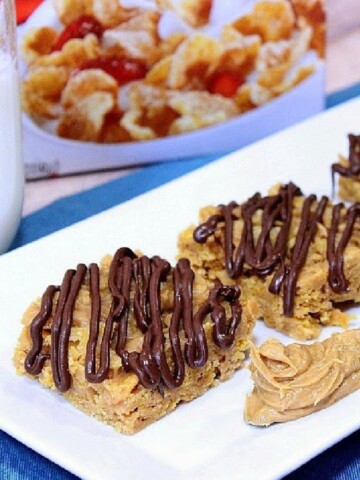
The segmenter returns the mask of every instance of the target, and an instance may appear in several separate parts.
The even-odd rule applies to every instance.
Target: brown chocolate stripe
[[[240,238],[234,238],[234,222],[240,219],[233,211],[240,206],[235,202],[219,206],[220,214],[213,215],[207,221],[196,228],[193,235],[196,242],[204,243],[218,231],[223,231],[223,246],[225,257],[225,268],[230,278],[235,279],[243,275],[255,275],[262,277],[273,274],[269,288],[270,293],[283,295],[283,307],[284,315],[290,318],[293,314],[297,280],[306,260],[310,246],[314,239],[318,224],[322,223],[325,210],[329,204],[328,198],[324,196],[319,202],[314,194],[304,200],[294,247],[288,259],[287,254],[294,198],[303,194],[292,182],[281,187],[277,195],[263,197],[257,194],[241,205],[240,209],[243,226]],[[327,258],[329,266],[328,282],[331,289],[336,293],[346,292],[349,286],[344,271],[344,251],[352,235],[356,219],[360,218],[360,204],[356,203],[346,211],[343,203],[332,207],[332,220],[327,242]],[[261,211],[261,229],[256,243],[253,223],[254,215]],[[345,224],[344,229],[336,245],[341,217]],[[276,225],[278,231],[274,238],[269,236]]]
[[[75,302],[87,275],[90,290],[91,312],[85,362],[85,378],[92,383],[100,383],[109,377],[111,347],[121,357],[123,368],[136,374],[144,387],[162,392],[165,387],[172,389],[179,387],[185,379],[185,363],[191,368],[202,368],[208,360],[208,348],[203,323],[209,314],[213,322],[213,339],[218,348],[230,348],[233,344],[242,313],[239,301],[240,291],[238,286],[228,287],[216,282],[205,303],[194,313],[193,294],[194,274],[187,259],[180,259],[173,270],[167,261],[157,257],[149,258],[144,256],[139,258],[129,248],[121,248],[115,254],[110,267],[108,281],[112,302],[109,312],[102,326],[101,316],[100,273],[98,265],[92,263],[88,268],[81,264],[75,270],[68,270],[65,275],[61,287],[49,286],[43,295],[40,311],[31,324],[30,331],[33,345],[25,360],[25,370],[34,376],[40,374],[46,360],[50,358],[55,386],[63,393],[71,387],[71,376],[68,363],[68,354]],[[172,273],[173,293],[173,311],[167,329],[161,302],[161,287],[168,279]],[[127,350],[129,320],[132,309],[138,330],[144,334],[141,352]],[[55,310],[51,326],[51,354],[42,353],[43,331]],[[180,330],[184,330],[186,340],[182,349],[180,338]],[[231,317],[228,322],[224,302],[230,305]],[[166,352],[166,338],[168,334],[171,353]],[[54,308],[54,298],[58,291],[57,301]]]
[[[331,168],[332,172],[332,176],[333,184],[334,186],[334,177],[336,173],[342,176],[356,179],[360,180],[360,135],[348,134],[349,144],[349,156],[348,158],[349,166],[347,167],[338,163],[333,164]]]

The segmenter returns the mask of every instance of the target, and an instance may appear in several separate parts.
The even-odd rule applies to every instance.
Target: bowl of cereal
[[[160,161],[232,150],[319,111],[322,107],[323,66],[325,21],[322,0],[54,0],[45,2],[29,20],[20,33],[23,63],[22,100],[24,113],[25,157],[28,177],[42,176]]]

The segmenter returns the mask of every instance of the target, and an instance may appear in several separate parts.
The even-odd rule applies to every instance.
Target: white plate
[[[12,352],[20,330],[20,316],[30,301],[41,293],[49,283],[59,282],[65,269],[80,261],[88,263],[121,246],[139,248],[149,255],[157,253],[174,260],[178,233],[192,222],[196,222],[199,208],[204,205],[245,199],[257,190],[264,192],[276,182],[293,180],[307,192],[331,193],[329,166],[337,157],[338,152],[347,153],[347,132],[359,132],[360,98],[231,155],[217,162],[137,198],[10,253],[0,258],[0,427],[18,439],[65,468],[86,479],[113,478],[127,478],[146,479],[154,477],[158,479],[224,479],[233,478],[265,480],[279,478],[360,427],[359,391],[325,410],[294,422],[265,429],[250,427],[243,422],[243,408],[246,393],[251,390],[249,372],[245,369],[237,373],[232,379],[172,413],[133,437],[120,436],[112,429],[76,410],[59,395],[42,388],[37,382],[16,376],[11,361]],[[289,341],[258,323],[255,334],[257,344],[270,335]],[[360,316],[351,325],[360,327]],[[327,336],[336,329],[327,329],[322,336]]]
[[[27,115],[23,115],[25,173],[27,178],[36,178],[57,174],[61,175],[87,171],[157,162],[232,151],[320,112],[324,106],[324,63],[320,60],[308,60],[304,62],[316,65],[316,71],[304,81],[279,97],[251,111],[224,122],[205,128],[184,134],[153,140],[116,144],[100,144],[63,139],[49,133],[40,127]],[[19,30],[19,41],[28,30],[44,25],[50,25],[60,29],[56,13],[50,0],[43,3]],[[21,65],[24,74],[25,66]]]

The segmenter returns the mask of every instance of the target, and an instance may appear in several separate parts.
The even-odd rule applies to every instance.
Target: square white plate
[[[178,233],[197,219],[198,209],[204,205],[245,199],[259,189],[264,193],[275,183],[293,180],[307,193],[331,194],[330,166],[337,158],[337,153],[347,153],[347,133],[360,131],[360,98],[224,158],[219,161],[121,205],[3,256],[0,262],[0,428],[65,468],[86,479],[123,478],[191,479],[215,479],[241,478],[262,480],[279,478],[360,427],[360,392],[356,392],[328,409],[297,421],[264,429],[247,426],[242,419],[245,394],[252,389],[248,369],[241,370],[229,381],[176,411],[132,437],[123,436],[76,410],[59,395],[43,388],[34,381],[16,376],[11,362],[12,352],[20,330],[21,314],[34,297],[41,295],[48,283],[59,282],[65,269],[82,262],[98,261],[104,254],[113,252],[120,246],[130,246],[150,255],[157,253],[174,261]],[[254,339],[258,344],[271,334],[288,343],[289,340],[257,323]],[[360,328],[360,318],[358,314],[351,326]],[[330,335],[336,329],[325,329],[323,337]]]

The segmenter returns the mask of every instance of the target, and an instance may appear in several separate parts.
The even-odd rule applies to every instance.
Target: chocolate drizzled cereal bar
[[[179,236],[179,255],[188,257],[197,275],[202,277],[210,285],[217,279],[226,283],[232,281],[241,286],[243,299],[250,300],[256,304],[261,317],[266,325],[301,340],[317,338],[323,325],[339,325],[344,327],[348,326],[349,316],[335,306],[341,302],[360,300],[360,264],[358,260],[360,253],[360,203],[347,208],[342,204],[333,206],[325,196],[319,199],[314,195],[304,196],[298,187],[291,183],[277,188],[268,196],[255,195],[241,205],[235,202],[217,207],[206,207],[200,211],[200,226],[190,227]]]
[[[256,315],[254,302],[240,303],[240,290],[238,286],[225,286],[217,279],[211,286],[200,276],[195,276],[187,259],[180,259],[173,269],[167,261],[157,257],[138,256],[128,248],[120,248],[113,257],[105,257],[100,266],[92,264],[88,267],[82,264],[66,272],[61,286],[49,286],[41,299],[36,300],[24,314],[22,331],[14,356],[14,361],[17,372],[37,379],[45,386],[60,392],[76,407],[127,434],[136,432],[175,409],[179,403],[192,400],[231,376],[242,365]]]
[[[360,201],[360,135],[348,134],[349,142],[349,154],[347,160],[344,156],[339,156],[339,162],[332,165],[333,185],[335,182],[335,175],[339,174],[339,195],[343,200],[352,202],[356,201]]]

